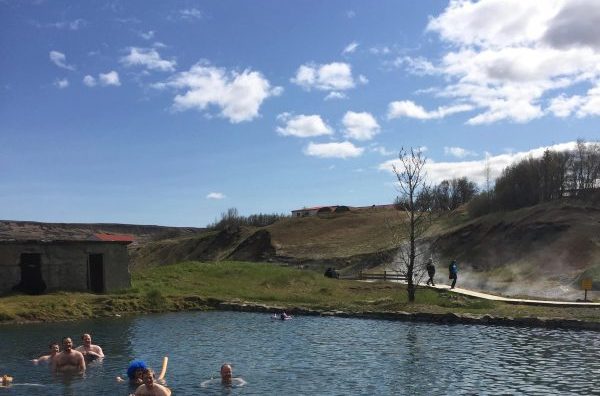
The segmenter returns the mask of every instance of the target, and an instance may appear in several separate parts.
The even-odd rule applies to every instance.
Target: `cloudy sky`
[[[242,214],[285,212],[302,207],[339,204],[358,206],[391,203],[396,194],[390,169],[400,147],[420,147],[428,155],[428,177],[434,184],[445,178],[467,176],[481,184],[487,162],[494,176],[513,161],[542,153],[545,147],[568,149],[578,137],[594,142],[600,139],[600,2],[596,0],[366,1],[355,0],[259,1],[124,1],[82,2],[0,0],[0,219],[64,222],[111,222],[202,227],[233,206]]]

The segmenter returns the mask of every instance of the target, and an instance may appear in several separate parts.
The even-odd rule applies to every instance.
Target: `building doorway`
[[[44,292],[47,286],[42,277],[41,268],[41,254],[37,253],[22,253],[20,257],[21,281],[14,289],[29,294],[40,294]]]
[[[97,293],[104,293],[104,277],[103,254],[89,254],[89,287],[92,292]]]

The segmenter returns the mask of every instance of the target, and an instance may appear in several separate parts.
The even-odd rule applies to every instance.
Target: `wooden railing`
[[[406,281],[407,279],[406,275],[403,275],[397,272],[392,272],[384,271],[381,273],[371,273],[359,272],[357,279],[362,280],[373,280],[394,281]]]

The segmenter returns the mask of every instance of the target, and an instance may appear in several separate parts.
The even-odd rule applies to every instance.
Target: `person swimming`
[[[33,364],[45,363],[49,363],[51,364],[53,360],[60,352],[60,347],[58,343],[59,342],[53,342],[49,344],[50,352],[48,355],[45,355],[38,358],[32,360]]]
[[[154,377],[154,373],[152,369],[147,368],[143,370],[143,384],[138,387],[135,392],[135,396],[171,396],[171,390],[164,386],[157,383]]]
[[[88,363],[94,360],[102,358],[105,356],[101,347],[97,345],[92,344],[91,334],[87,333],[84,333],[81,338],[83,344],[75,349],[76,350],[83,354],[85,359]]]
[[[0,383],[2,387],[7,387],[11,385],[13,381],[13,377],[10,376],[6,374],[1,377],[1,381]]]
[[[139,386],[139,385],[143,384],[143,374],[144,370],[148,368],[146,364],[143,360],[136,359],[131,362],[130,363],[127,369],[127,377],[131,385]],[[120,376],[119,376],[117,378],[118,383],[127,381]]]
[[[57,354],[53,361],[54,367],[55,372],[84,372],[86,369],[85,359],[81,353],[72,348],[73,344],[71,337],[65,337],[63,340],[63,351]]]
[[[291,319],[291,316],[289,315],[284,311],[282,311],[282,313],[280,315],[280,319],[283,320]]]
[[[220,369],[220,375],[221,379],[220,380],[212,378],[208,380],[201,383],[201,387],[206,387],[212,384],[220,382],[224,386],[228,387],[237,386],[244,386],[247,382],[243,378],[239,377],[233,377],[233,372],[232,365],[228,363],[224,363]]]

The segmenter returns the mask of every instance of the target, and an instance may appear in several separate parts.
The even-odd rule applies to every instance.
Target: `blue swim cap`
[[[147,367],[146,363],[142,360],[133,360],[129,365],[127,371],[127,375],[130,380],[134,379],[136,370],[141,369],[143,370],[147,368]]]

